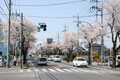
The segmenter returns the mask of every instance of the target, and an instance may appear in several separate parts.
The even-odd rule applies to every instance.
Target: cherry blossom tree
[[[70,57],[71,53],[72,54],[74,46],[75,47],[77,47],[77,42],[78,38],[76,34],[73,32],[67,32],[64,36],[64,41],[61,43],[62,47],[61,48],[63,52],[66,52],[67,58],[68,63],[70,59]]]
[[[91,65],[91,47],[93,43],[94,42],[100,40],[100,36],[103,35],[107,34],[106,33],[106,31],[102,28],[100,23],[98,22],[97,22],[93,25],[87,22],[85,23],[87,23],[84,27],[80,27],[79,32],[80,39],[81,37],[86,44],[87,46],[88,44],[88,64]]]
[[[120,1],[120,0],[104,0],[104,5],[103,3],[104,9],[107,15],[106,14],[104,20],[105,18],[105,22],[110,29],[112,38],[113,50],[113,63],[112,67],[115,68],[116,66],[116,56],[117,52],[120,48],[120,44],[119,45],[118,43],[117,45],[118,41],[120,38],[120,14],[119,16],[120,8],[120,3],[119,5]]]
[[[24,20],[23,24],[24,24],[23,28],[23,32],[25,39],[25,43],[29,41],[30,43],[29,47],[31,47],[29,48],[33,47],[33,43],[37,40],[36,39],[34,35],[35,30],[36,32],[36,28],[34,24],[27,19],[25,17],[24,19],[23,22]],[[10,38],[11,44],[15,44],[16,42],[20,40],[20,19],[18,18],[15,17],[17,16],[12,16],[11,19],[11,25],[10,34]],[[8,23],[6,22],[1,22],[0,24],[2,24],[3,30],[3,34],[5,38],[5,43],[7,43],[8,35]]]
[[[24,61],[27,54],[26,50],[27,52],[29,47],[30,48],[34,47],[34,44],[36,40],[36,38],[34,34],[35,30],[36,32],[36,27],[35,26],[32,22],[25,18],[23,20],[23,28],[24,42],[24,46],[23,47],[25,48],[24,53]],[[16,43],[17,42],[21,41],[20,40],[20,19],[19,18],[15,18],[17,17],[13,15],[11,16],[11,20],[10,35],[10,44],[13,45],[14,48],[12,49],[15,49]],[[2,32],[5,38],[5,43],[7,43],[8,35],[8,22],[1,22],[0,24],[2,24],[3,30],[3,32]],[[14,51],[13,53],[15,54]]]

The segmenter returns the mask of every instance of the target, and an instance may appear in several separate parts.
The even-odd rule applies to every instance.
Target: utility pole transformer
[[[9,68],[10,66],[9,60],[10,48],[10,30],[11,20],[10,16],[11,18],[11,0],[9,0],[9,13],[8,26],[8,36],[7,49],[7,66],[5,67]]]

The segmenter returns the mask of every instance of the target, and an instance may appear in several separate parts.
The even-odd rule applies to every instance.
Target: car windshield
[[[60,58],[60,56],[56,56],[56,58]]]
[[[46,61],[46,58],[40,58],[40,61]]]
[[[86,60],[82,58],[78,58],[78,61],[84,61]]]

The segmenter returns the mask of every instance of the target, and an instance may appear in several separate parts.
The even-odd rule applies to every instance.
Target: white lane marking
[[[69,72],[73,72],[67,69],[63,69],[63,70]]]
[[[72,71],[79,72],[79,71],[75,69],[71,69]]]
[[[39,72],[39,69],[35,69],[35,72]]]
[[[88,73],[97,73],[99,72],[92,70],[90,70],[86,69],[88,70],[84,69],[77,69],[80,71]]]
[[[27,72],[32,72],[31,69],[27,69]]]
[[[47,69],[52,72],[56,72],[56,71],[52,69]]]
[[[55,69],[60,72],[64,72],[64,71],[60,69]]]
[[[19,70],[19,72],[25,72],[23,70]]]
[[[42,71],[47,72],[49,72],[45,69],[41,69]]]

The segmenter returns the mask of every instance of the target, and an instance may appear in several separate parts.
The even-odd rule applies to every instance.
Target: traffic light
[[[44,31],[48,30],[46,29],[47,25],[44,23],[39,23],[37,27],[38,28],[38,32],[40,32],[40,29],[44,29],[42,30]]]

